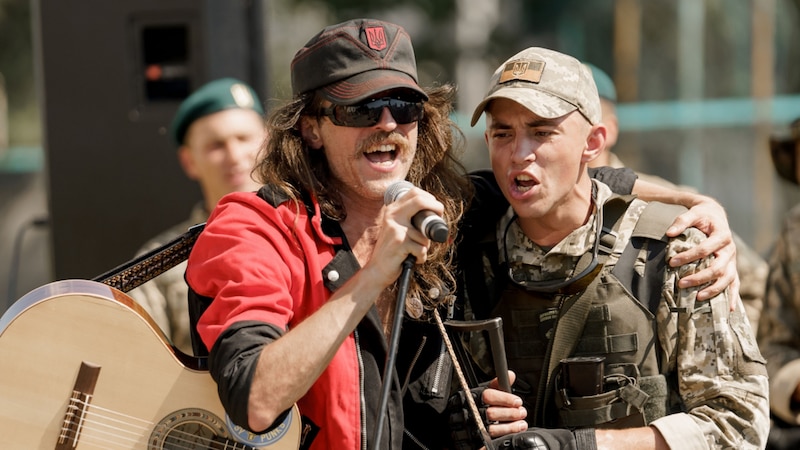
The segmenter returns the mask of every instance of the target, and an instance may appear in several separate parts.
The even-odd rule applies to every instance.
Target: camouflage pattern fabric
[[[739,293],[751,325],[756,335],[758,334],[759,319],[764,301],[764,293],[767,280],[768,264],[766,260],[737,234],[733,232],[733,239],[737,250],[736,261],[737,270],[740,281]],[[652,183],[674,189],[678,189],[697,193],[696,189],[688,186],[677,185],[657,176],[637,172],[638,178]],[[609,156],[609,166],[617,168],[626,167],[615,153],[611,152]]]
[[[590,69],[572,56],[541,47],[530,47],[512,56],[494,72],[490,80],[488,91],[473,113],[470,126],[475,125],[489,102],[496,98],[507,98],[513,100],[541,117],[548,118],[561,117],[577,109],[591,124],[599,123],[601,116],[601,108],[596,85]]]
[[[650,424],[658,429],[672,448],[764,448],[769,428],[768,385],[764,360],[759,351],[754,335],[740,303],[735,311],[730,311],[728,290],[707,301],[695,301],[699,288],[678,289],[678,279],[708,266],[711,260],[706,259],[676,268],[667,268],[664,277],[661,302],[656,319],[658,338],[662,356],[661,371],[668,376],[676,376],[678,392],[687,412],[673,414],[657,419]],[[510,226],[507,241],[510,265],[515,274],[525,273],[533,279],[541,280],[570,274],[578,257],[585,252],[591,251],[594,238],[594,218],[549,250],[539,247],[527,239],[515,223]],[[693,228],[670,240],[667,251],[667,258],[697,245],[707,237],[698,230]],[[645,202],[636,199],[625,215],[620,227],[618,242],[628,240]],[[598,182],[598,204],[605,202],[612,193],[606,186]],[[504,232],[512,215],[506,215],[497,228]]]

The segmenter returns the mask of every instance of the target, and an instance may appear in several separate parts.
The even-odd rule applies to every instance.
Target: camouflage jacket
[[[759,326],[758,341],[763,354],[768,359],[767,367],[770,378],[770,394],[772,411],[780,418],[791,424],[800,423],[800,406],[791,400],[792,395],[800,381],[800,204],[788,212],[770,258],[768,280],[765,298],[765,305]]]
[[[186,260],[144,284],[132,290],[128,294],[146,310],[165,334],[179,350],[189,355],[193,354],[189,329],[188,297],[188,287],[184,279],[184,275],[186,268]],[[199,202],[192,210],[189,218],[154,237],[141,247],[137,255],[141,255],[165,244],[181,235],[194,225],[206,222],[208,215],[203,204]]]
[[[664,272],[662,293],[655,320],[661,356],[661,372],[667,376],[677,379],[677,391],[685,411],[664,416],[649,424],[658,429],[672,448],[761,448],[765,447],[769,426],[768,388],[766,370],[741,303],[734,313],[730,311],[727,291],[708,301],[696,302],[698,288],[678,289],[677,279],[708,266],[708,259],[675,268],[667,268]],[[526,274],[532,280],[563,278],[571,273],[580,255],[591,250],[594,244],[595,220],[591,219],[552,248],[544,249],[531,242],[513,222],[509,228],[506,244],[511,268],[515,275]],[[644,201],[634,200],[619,225],[617,243],[625,245],[645,205]],[[690,228],[680,236],[670,240],[667,247],[667,258],[696,245],[707,237],[698,230]],[[602,204],[612,195],[605,185],[598,183],[598,204]],[[497,226],[498,238],[504,233],[514,213],[510,212]]]

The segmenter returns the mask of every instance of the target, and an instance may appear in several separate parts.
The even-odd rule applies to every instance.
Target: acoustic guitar
[[[186,355],[174,348],[146,312],[126,294],[105,284],[88,280],[66,280],[47,284],[22,297],[0,318],[0,448],[61,450],[106,449],[188,450],[205,449],[243,450],[247,449],[296,450],[300,443],[301,421],[296,404],[281,424],[261,435],[252,434],[231,422],[218,399],[215,383],[205,368],[205,360]]]

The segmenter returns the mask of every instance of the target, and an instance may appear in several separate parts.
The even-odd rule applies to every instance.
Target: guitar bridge
[[[85,361],[81,364],[71,397],[68,402],[61,432],[55,450],[65,450],[74,449],[77,445],[87,410],[91,402],[101,367]]]

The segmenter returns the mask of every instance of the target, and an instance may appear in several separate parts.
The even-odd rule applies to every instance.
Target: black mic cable
[[[384,424],[393,378],[393,373],[399,345],[399,339],[403,314],[405,307],[405,299],[407,295],[410,278],[416,259],[414,255],[410,255],[402,262],[402,271],[398,283],[398,291],[396,299],[396,305],[393,319],[389,352],[384,370],[382,390],[380,401],[379,414],[377,423],[376,438],[375,442],[378,447],[381,443],[381,440]]]

